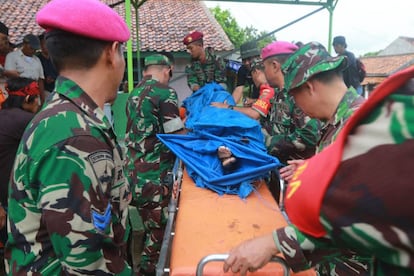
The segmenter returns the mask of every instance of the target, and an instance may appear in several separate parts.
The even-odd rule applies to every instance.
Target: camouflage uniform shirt
[[[127,153],[126,168],[127,176],[134,188],[135,204],[143,221],[145,233],[143,249],[140,259],[140,272],[144,275],[155,275],[155,270],[159,255],[159,251],[161,247],[166,223],[168,216],[168,204],[171,193],[165,194],[164,187],[169,184],[166,176],[173,168],[175,155],[155,136],[160,133],[173,133],[184,127],[179,115],[177,94],[173,89],[159,82],[148,75],[141,82],[130,94],[127,104],[127,129],[126,139]]]
[[[322,239],[305,234],[292,225],[275,231],[275,242],[289,264],[294,271],[304,270],[322,262],[328,262],[337,256],[341,256],[350,249],[368,256],[375,256],[374,269],[376,275],[414,275],[413,217],[414,211],[411,196],[414,191],[412,183],[413,173],[411,163],[414,146],[414,125],[410,122],[414,122],[414,91],[400,91],[389,96],[379,103],[359,125],[349,134],[347,143],[343,150],[341,163],[325,193],[320,211],[320,220],[327,233]]]
[[[194,87],[198,85],[200,88],[208,83],[215,82],[221,84],[226,90],[227,86],[226,67],[224,60],[220,57],[217,57],[213,52],[212,48],[206,48],[205,51],[206,56],[206,60],[203,64],[198,60],[193,60],[190,65],[186,66],[185,72],[187,75],[187,82],[189,87],[194,91]]]
[[[126,145],[127,149],[126,168],[126,172],[128,179],[133,187],[135,196],[142,195],[142,189],[145,183],[157,184],[160,188],[160,195],[162,191],[161,183],[167,174],[172,169],[175,157],[173,153],[157,138],[156,134],[163,133],[171,133],[182,129],[184,126],[179,116],[177,93],[171,88],[158,82],[150,77],[145,77],[137,87],[131,93],[128,99],[127,106],[127,114]]]
[[[126,261],[126,243],[129,232],[127,225],[128,207],[131,197],[129,186],[123,174],[122,152],[116,141],[114,132],[103,112],[87,94],[73,81],[60,77],[57,80],[56,92],[41,112],[37,114],[24,133],[16,158],[9,193],[9,207],[8,242],[5,255],[9,265],[9,275],[59,275],[63,274],[78,275],[131,275],[131,269]]]
[[[334,142],[337,136],[349,118],[365,101],[363,97],[358,95],[355,89],[351,87],[347,91],[342,99],[339,104],[335,114],[331,120],[325,123],[321,130],[321,139],[318,144],[317,152],[320,152],[324,148]]]
[[[271,100],[272,105],[268,119],[263,124],[265,132],[266,146],[270,154],[277,157],[283,163],[291,159],[303,159],[312,156],[315,152],[315,148],[320,136],[319,130],[320,126],[320,121],[316,119],[312,119],[304,114],[302,110],[296,106],[292,97],[284,90],[280,91],[276,91],[275,97]]]

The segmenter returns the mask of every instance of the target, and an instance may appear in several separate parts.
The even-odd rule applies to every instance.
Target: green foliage
[[[257,29],[252,26],[249,26],[244,28],[240,27],[235,19],[228,10],[222,10],[218,5],[214,8],[209,8],[215,18],[221,26],[228,37],[235,47],[235,49],[239,49],[242,44],[246,42],[251,41],[263,37],[263,39],[260,39],[258,42],[259,49],[264,48],[263,47],[271,42],[276,40],[275,35],[266,36],[268,32],[264,31],[259,32]]]
[[[367,57],[376,56],[383,50],[378,50],[380,51],[373,52],[369,52],[364,54],[363,57]]]
[[[263,37],[263,38],[258,41],[258,46],[260,50],[268,44],[277,40],[275,36],[273,35],[268,35],[268,32],[266,31],[262,31],[260,32],[259,32],[256,38]]]

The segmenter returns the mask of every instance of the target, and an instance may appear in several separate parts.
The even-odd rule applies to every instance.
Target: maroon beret
[[[184,37],[183,42],[186,45],[188,45],[193,42],[199,40],[203,38],[203,33],[198,31],[195,31],[190,33]]]

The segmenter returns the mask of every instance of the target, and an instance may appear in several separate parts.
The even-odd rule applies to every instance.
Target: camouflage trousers
[[[142,219],[144,227],[143,248],[140,264],[140,273],[137,275],[155,275],[156,265],[158,261],[161,246],[168,217],[168,205],[170,196],[164,197],[160,196],[162,186],[158,184],[147,183],[142,190],[142,194],[138,198],[137,208]]]

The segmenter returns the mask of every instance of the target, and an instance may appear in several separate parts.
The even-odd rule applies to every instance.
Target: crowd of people
[[[36,14],[36,22],[47,31],[38,36],[31,34],[24,35],[22,46],[14,50],[8,39],[8,27],[0,22],[0,184],[0,239],[4,246],[5,270],[10,275],[38,274],[43,275],[155,275],[168,215],[168,204],[174,191],[172,175],[175,155],[157,138],[157,134],[186,134],[185,119],[180,110],[177,92],[169,85],[174,69],[174,58],[167,54],[151,54],[144,59],[143,78],[129,94],[126,106],[126,130],[125,149],[120,145],[112,126],[103,111],[105,103],[114,103],[125,72],[124,44],[131,36],[125,21],[109,7],[97,0],[52,0]],[[244,43],[240,49],[243,66],[239,69],[235,90],[231,91],[236,105],[225,102],[212,102],[211,106],[235,110],[260,122],[268,154],[276,157],[285,165],[271,176],[268,185],[277,202],[283,199],[289,221],[288,226],[242,243],[229,251],[223,270],[245,275],[262,267],[274,256],[281,253],[294,272],[314,268],[319,275],[411,275],[414,271],[412,218],[413,210],[408,201],[412,188],[408,181],[414,176],[408,165],[414,136],[413,82],[414,70],[407,70],[386,81],[371,100],[362,98],[355,57],[347,48],[345,37],[337,36],[331,41],[338,56],[332,57],[321,43],[313,42],[298,45],[285,41],[274,41],[260,50],[255,42]],[[228,89],[224,60],[205,44],[202,31],[192,31],[182,41],[192,59],[186,69],[188,87],[195,92],[207,84],[215,82]],[[143,248],[138,266],[133,268],[131,248],[132,239],[129,212],[130,207],[137,209],[144,226]],[[224,144],[217,149],[218,157],[226,168],[238,160]],[[280,199],[279,180],[286,181],[287,192]],[[102,23],[106,28],[95,28]],[[69,16],[72,20],[60,20]]]

